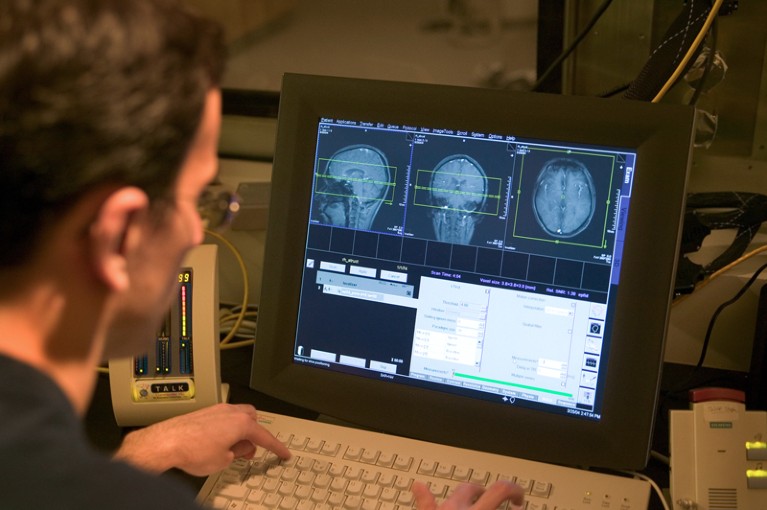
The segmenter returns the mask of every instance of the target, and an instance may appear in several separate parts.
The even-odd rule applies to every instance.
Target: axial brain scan
[[[366,230],[370,229],[390,184],[390,172],[386,157],[374,147],[365,145],[357,145],[343,148],[337,152],[328,160],[324,174],[318,175],[318,180],[315,197],[315,212],[322,222],[334,225]]]
[[[435,167],[430,185],[431,203],[435,208],[432,217],[436,239],[443,242],[458,244],[469,244],[473,235],[475,226],[478,221],[477,213],[482,211],[485,201],[487,186],[487,177],[480,164],[467,155],[453,155],[444,159]]]
[[[594,214],[595,206],[595,189],[591,174],[585,165],[580,161],[570,158],[556,158],[547,162],[541,170],[537,178],[533,201],[533,207],[536,219],[541,227],[551,236],[559,238],[570,238],[580,233],[588,227]]]

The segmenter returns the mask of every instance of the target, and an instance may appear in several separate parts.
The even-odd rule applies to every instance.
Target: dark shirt
[[[56,509],[86,510],[139,509],[198,509],[191,491],[174,480],[151,475],[122,462],[115,461],[91,447],[84,433],[82,424],[64,393],[48,376],[31,367],[0,354],[0,506],[3,510]]]

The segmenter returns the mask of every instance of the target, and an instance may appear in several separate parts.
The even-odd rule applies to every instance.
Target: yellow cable
[[[703,26],[685,55],[671,76],[652,100],[653,104],[659,102],[678,79],[686,67],[688,63],[697,50],[707,33],[713,21],[718,14],[720,8],[724,0],[715,0],[715,1]]]
[[[255,341],[253,338],[249,340],[245,340],[236,342],[231,342],[221,346],[221,350],[234,349],[254,345]]]
[[[249,296],[249,286],[247,269],[243,258],[235,246],[223,236],[212,231],[206,230],[206,234],[216,239],[226,246],[232,252],[236,259],[242,272],[243,282],[243,297],[241,306],[241,310],[235,323],[229,333],[220,343],[227,344],[236,334],[239,328],[246,316]]]
[[[221,323],[230,321],[235,319],[242,315],[240,311],[239,313],[234,313],[223,316],[219,319]],[[258,316],[258,312],[252,311],[250,312],[245,313],[245,317],[252,317],[254,318]]]

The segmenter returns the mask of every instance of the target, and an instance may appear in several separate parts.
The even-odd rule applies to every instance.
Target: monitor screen
[[[644,467],[649,450],[683,209],[694,112],[685,107],[589,98],[286,74],[281,94],[263,282],[251,385],[258,390],[348,422],[399,435],[559,464],[621,468]]]

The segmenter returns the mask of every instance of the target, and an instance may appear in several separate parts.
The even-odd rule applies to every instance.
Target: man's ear
[[[142,220],[149,212],[149,200],[144,191],[135,187],[122,187],[109,194],[102,203],[90,228],[89,234],[93,264],[98,278],[111,289],[120,292],[130,287],[130,276],[128,264],[129,256],[141,237]]]

